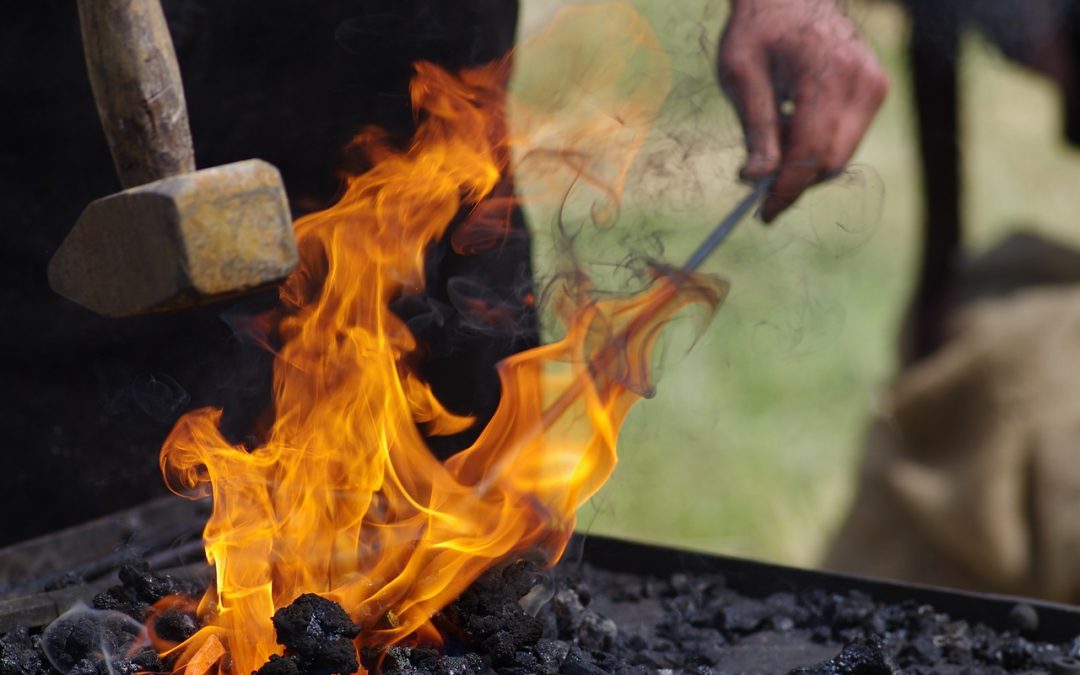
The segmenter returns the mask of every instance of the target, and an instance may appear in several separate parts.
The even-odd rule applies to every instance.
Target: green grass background
[[[639,404],[628,419],[620,444],[620,463],[611,481],[578,516],[580,529],[804,565],[814,565],[850,504],[863,429],[873,411],[876,394],[894,373],[896,333],[917,264],[919,197],[915,127],[903,48],[908,27],[903,13],[888,3],[855,3],[850,10],[893,79],[890,97],[860,148],[849,176],[815,191],[771,228],[747,220],[706,267],[731,281],[731,295],[689,354],[689,330],[674,335],[661,363],[657,397]],[[965,200],[968,248],[978,250],[1019,225],[1079,243],[1075,219],[1080,162],[1062,145],[1059,97],[1051,85],[1011,65],[975,36],[966,40],[963,57]],[[688,154],[659,179],[640,167],[630,184],[617,232],[662,232],[665,258],[679,262],[745,191],[734,179],[742,157],[739,129],[730,106],[713,84],[712,59],[727,4],[713,0],[631,0],[653,26],[671,60],[676,85],[658,122],[658,140],[676,139]],[[552,214],[537,209],[530,213],[540,277],[550,274],[559,262],[548,227]],[[560,3],[554,0],[524,0],[522,34],[535,33]],[[598,263],[617,259],[620,239],[610,234],[585,241],[578,253]],[[522,86],[545,66],[519,59],[515,86]],[[599,263],[593,267],[602,278],[610,268]]]

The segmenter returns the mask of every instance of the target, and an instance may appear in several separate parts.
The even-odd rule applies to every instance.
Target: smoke
[[[736,178],[745,158],[745,143],[733,106],[720,90],[715,75],[716,46],[726,18],[726,2],[700,0],[636,13],[628,2],[564,6],[541,33],[539,16],[524,15],[522,31],[531,36],[518,48],[509,104],[510,124],[515,145],[515,179],[533,231],[539,303],[546,338],[560,337],[559,296],[579,296],[584,286],[595,298],[637,293],[654,281],[656,269],[679,264],[750,189]],[[706,273],[722,275],[733,282],[739,336],[758,354],[792,354],[826,345],[843,328],[844,310],[815,277],[814,270],[856,254],[876,234],[885,191],[874,169],[856,166],[807,194],[774,228],[747,220],[703,268]],[[690,331],[668,331],[660,351],[678,355],[695,343],[703,326],[697,320]],[[587,21],[588,12],[604,13],[604,22]]]
[[[155,422],[170,423],[182,412],[191,400],[190,394],[177,380],[165,372],[138,370],[119,360],[104,360],[98,364],[97,382],[104,411],[110,415],[128,415],[138,411]]]
[[[75,672],[84,673],[101,672],[100,664],[111,675],[136,672],[144,669],[132,663],[132,657],[150,645],[146,629],[132,618],[118,611],[92,609],[81,602],[76,605],[52,622],[43,632],[41,645],[46,657],[55,669],[65,675]]]

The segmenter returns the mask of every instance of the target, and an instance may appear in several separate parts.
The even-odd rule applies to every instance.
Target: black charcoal
[[[193,615],[186,612],[174,611],[166,611],[153,622],[154,630],[157,636],[166,640],[179,643],[191,637],[198,629],[197,620]]]
[[[308,593],[300,596],[291,604],[278,610],[272,618],[278,642],[286,647],[285,655],[293,659],[300,672],[305,675],[346,674],[356,672],[359,668],[353,641],[360,633],[360,627],[353,623],[348,615],[337,603],[317,595]]]
[[[827,661],[813,666],[797,668],[791,671],[789,675],[893,675],[895,671],[882,649],[881,640],[875,637],[857,641],[844,646],[839,655]]]
[[[368,647],[362,652],[365,669],[387,675],[602,675],[643,675],[647,673],[794,673],[798,675],[880,675],[886,673],[954,673],[958,675],[1005,675],[1009,673],[1072,673],[1080,659],[1080,640],[1055,645],[1033,641],[1037,628],[1023,602],[1012,610],[1011,628],[1002,630],[958,620],[918,602],[884,603],[862,593],[807,590],[758,598],[740,594],[717,575],[682,574],[657,579],[604,571],[580,564],[546,572],[535,562],[517,561],[484,574],[433,620],[446,642],[438,649],[420,646]],[[75,613],[51,628],[44,641],[57,653],[57,670],[66,675],[135,675],[140,672],[166,672],[170,669],[148,649],[131,656],[116,646],[133,637],[138,627],[128,616],[145,614],[148,600],[168,590],[167,582],[153,577],[145,568],[132,566],[123,573],[124,583],[99,596],[94,605],[116,611]],[[325,675],[354,672],[358,668],[354,641],[361,631],[340,606],[318,595],[303,595],[272,618],[286,655],[272,657],[256,675]],[[0,675],[55,675],[30,631],[21,627],[0,638]],[[183,639],[198,627],[192,615],[168,610],[155,621],[155,632],[172,641]],[[520,603],[539,586],[550,592],[550,602]],[[102,651],[122,656],[102,660]]]

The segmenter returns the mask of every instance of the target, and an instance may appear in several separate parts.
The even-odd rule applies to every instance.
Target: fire
[[[722,284],[672,273],[657,276],[648,292],[626,299],[593,303],[584,283],[569,284],[555,296],[568,325],[563,340],[511,357],[499,366],[503,397],[494,417],[473,446],[442,464],[428,451],[420,431],[454,433],[472,422],[449,413],[409,365],[417,341],[388,305],[397,297],[422,287],[424,253],[463,208],[482,215],[507,171],[511,142],[502,124],[506,63],[452,74],[419,62],[410,92],[420,122],[411,146],[403,152],[390,148],[376,131],[366,131],[355,140],[373,159],[373,169],[349,178],[343,198],[331,208],[295,222],[303,262],[281,291],[284,310],[275,321],[281,340],[274,371],[274,419],[261,446],[251,449],[228,443],[219,430],[220,410],[198,409],[180,420],[162,449],[161,466],[171,489],[181,495],[213,496],[213,512],[204,531],[207,559],[215,566],[216,582],[198,606],[206,627],[181,647],[181,666],[212,638],[224,644],[236,673],[251,672],[280,650],[269,617],[303,593],[317,593],[340,603],[363,629],[358,644],[388,645],[415,634],[437,641],[429,619],[492,565],[527,549],[541,549],[554,564],[572,531],[575,511],[600,488],[616,465],[616,433],[626,413],[647,387],[648,357],[662,323],[687,302],[718,306],[724,291]],[[560,159],[562,168],[609,196],[617,195],[634,143],[606,144],[623,156],[602,171],[589,171],[580,149],[586,137],[553,139],[553,127],[547,119],[513,144]],[[642,90],[632,114],[624,101],[619,129],[629,129],[626,118],[654,116],[664,96]],[[610,25],[613,11],[642,30],[623,5],[587,9],[602,16],[569,18],[586,26]],[[475,246],[498,245],[498,218],[480,218],[483,227],[466,238]],[[591,111],[601,131],[613,124],[607,110]],[[582,106],[574,115],[575,129],[589,119]]]

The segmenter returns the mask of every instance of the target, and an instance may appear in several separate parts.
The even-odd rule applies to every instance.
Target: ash
[[[1015,627],[1004,631],[953,619],[927,605],[881,603],[859,592],[837,594],[814,590],[752,598],[731,589],[720,575],[675,574],[666,578],[645,577],[565,563],[551,573],[533,562],[519,561],[489,571],[433,620],[446,639],[441,649],[399,646],[383,650],[364,649],[358,665],[351,642],[361,631],[338,605],[317,595],[305,595],[273,616],[286,655],[272,658],[258,671],[259,675],[324,675],[355,672],[360,666],[382,675],[569,675],[708,674],[873,675],[899,673],[957,675],[1076,672],[1080,641],[1056,645],[1028,641],[1023,633],[1037,630],[1039,616],[1029,605],[1018,605],[1013,613]],[[0,638],[0,675],[132,675],[138,672],[170,672],[174,664],[161,662],[149,648],[114,659],[103,658],[88,635],[79,634],[82,618],[59,631],[50,626],[42,635],[21,626]],[[98,595],[89,610],[144,621],[150,604],[170,593],[196,591],[136,564],[121,568],[121,584]],[[193,615],[173,611],[157,617],[154,628],[159,635],[179,642],[199,628]]]

